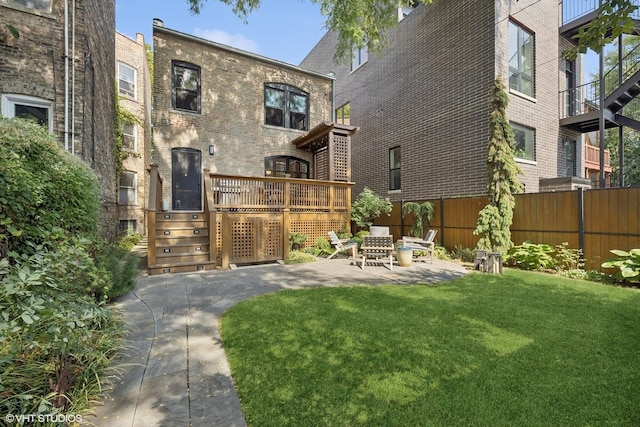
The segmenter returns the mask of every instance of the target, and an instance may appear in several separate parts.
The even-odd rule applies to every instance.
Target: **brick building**
[[[251,176],[290,176],[294,178],[317,178],[312,152],[296,148],[292,141],[304,135],[315,127],[332,119],[333,77],[312,71],[165,28],[160,20],[155,20],[153,29],[154,39],[154,158],[163,181],[163,201],[167,210],[201,210],[201,174],[203,169],[209,169],[211,173]]]
[[[356,192],[367,186],[393,201],[482,194],[486,192],[486,153],[490,109],[489,94],[496,76],[502,76],[507,85],[510,101],[507,113],[516,137],[516,159],[524,174],[521,178],[527,192],[537,192],[555,178],[569,176],[568,186],[590,185],[580,178],[583,146],[581,133],[559,126],[559,92],[566,88],[570,69],[573,82],[581,81],[581,61],[567,65],[561,54],[571,43],[559,34],[560,18],[558,1],[508,0],[490,1],[461,0],[435,2],[400,11],[398,26],[388,32],[388,45],[380,55],[355,52],[352,64],[334,64],[333,59],[336,34],[327,33],[302,62],[300,66],[322,72],[334,72],[336,76],[336,102],[338,120],[350,120],[361,128],[352,138],[352,163]]]
[[[115,133],[114,129],[115,103],[113,66],[114,62],[115,0],[76,0],[72,2],[45,0],[36,1],[12,0],[0,0],[0,113],[5,117],[34,116],[57,136],[64,149],[75,154],[88,163],[95,171],[101,184],[101,230],[105,237],[112,239],[116,236],[116,220]],[[20,33],[18,39],[12,36],[8,26],[14,27]]]
[[[116,74],[120,107],[129,111],[137,118],[138,123],[123,123],[123,131],[122,152],[124,156],[121,172],[118,181],[118,229],[120,234],[135,233],[146,234],[146,220],[145,209],[149,186],[149,176],[147,169],[150,162],[151,150],[151,81],[144,36],[138,32],[135,41],[117,32],[115,36],[116,62]]]

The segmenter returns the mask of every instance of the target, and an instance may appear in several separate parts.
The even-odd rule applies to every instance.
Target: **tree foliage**
[[[508,98],[502,78],[498,77],[495,81],[491,95],[492,111],[490,117],[489,128],[490,134],[488,143],[487,156],[488,177],[487,188],[490,202],[481,210],[474,233],[481,236],[477,246],[480,249],[486,249],[506,253],[512,246],[510,228],[513,218],[513,209],[515,205],[514,193],[523,192],[523,187],[516,175],[523,174],[514,159],[514,135],[506,116],[506,109],[508,102]]]
[[[366,47],[369,52],[380,52],[386,45],[386,30],[397,26],[397,7],[408,7],[416,2],[410,0],[308,0],[315,4],[319,4],[322,15],[326,17],[325,27],[338,35],[335,59],[339,61],[347,61],[351,59],[352,49]],[[626,32],[633,23],[631,17],[637,6],[633,4],[634,0],[603,0],[596,18],[586,26],[575,36],[577,44],[575,48],[567,51],[566,55],[572,57],[585,52],[590,48],[598,53],[605,45],[622,33]],[[218,0],[232,7],[233,12],[246,22],[249,14],[260,7],[260,0]],[[206,0],[187,0],[191,12],[199,15]],[[431,3],[433,0],[418,0],[419,3]],[[435,0],[436,1],[456,1],[454,0]]]
[[[430,202],[427,201],[422,203],[412,202],[408,202],[403,205],[403,214],[413,214],[414,217],[414,221],[410,232],[413,237],[424,238],[425,236],[425,228],[429,228],[429,222],[433,219],[434,211],[434,205]]]
[[[375,193],[367,187],[365,187],[352,204],[351,219],[360,227],[370,226],[373,224],[373,220],[383,214],[389,215],[392,209],[392,204],[388,198],[383,198]]]

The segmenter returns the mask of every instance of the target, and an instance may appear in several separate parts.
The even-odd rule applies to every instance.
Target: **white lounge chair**
[[[357,242],[353,241],[349,241],[348,239],[340,239],[334,231],[329,231],[328,234],[332,244],[336,250],[326,259],[331,259],[335,255],[341,252],[351,249],[352,253],[352,258],[355,260],[357,252]]]
[[[430,257],[431,262],[433,262],[433,258],[435,247],[434,239],[437,233],[437,230],[431,229],[427,233],[424,239],[407,236],[403,236],[402,240],[403,242],[403,246],[412,248],[414,255],[419,254],[425,251]]]

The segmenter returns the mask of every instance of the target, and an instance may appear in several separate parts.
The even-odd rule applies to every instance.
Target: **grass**
[[[465,278],[437,286],[362,286],[285,291],[245,301],[230,309],[222,319],[223,341],[249,426],[460,426],[542,426],[637,425],[640,417],[640,292],[634,289],[612,287],[537,273],[509,270],[503,275],[470,274]]]

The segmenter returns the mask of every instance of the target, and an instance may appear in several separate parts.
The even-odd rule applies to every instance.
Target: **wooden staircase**
[[[169,212],[160,212],[156,215],[155,238],[155,253],[156,263],[148,266],[149,274],[157,274],[183,272],[191,272],[216,269],[216,261],[210,261],[211,250],[210,245],[209,232],[205,216],[202,212],[177,213]]]

